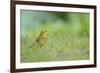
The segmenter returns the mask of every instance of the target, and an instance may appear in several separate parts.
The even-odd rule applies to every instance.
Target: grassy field
[[[34,48],[33,44],[32,43],[36,40],[32,38],[30,38],[28,39],[26,35],[26,37],[22,39],[22,45],[21,49],[22,47],[21,52],[22,52],[21,55],[21,62],[34,62],[49,61],[58,61],[73,60],[84,60],[89,59],[89,39],[86,34],[83,35],[79,37],[77,33],[63,33],[57,32],[53,34],[50,34],[48,35],[45,43],[42,48]],[[32,46],[31,48],[29,47]]]
[[[65,16],[66,13],[55,15],[55,13],[49,14],[51,13],[47,13],[47,16],[45,12],[40,12],[40,13],[32,11],[22,11],[21,24],[21,62],[37,62],[54,61],[60,61],[77,60],[85,60],[89,59],[89,14],[72,13],[66,14],[67,18],[62,18],[61,15],[64,16]],[[47,32],[46,40],[44,44],[41,48],[37,47],[34,46],[36,46],[35,42],[41,31],[41,27],[43,26],[43,28],[46,28]],[[46,23],[42,23],[42,20],[46,20]],[[65,21],[67,21],[67,23],[62,23]],[[41,19],[40,17],[41,15]],[[69,21],[68,19],[69,17]],[[51,16],[48,16],[49,15]],[[45,16],[47,17],[44,17]]]

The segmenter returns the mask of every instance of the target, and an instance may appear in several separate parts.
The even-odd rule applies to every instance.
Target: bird
[[[30,51],[32,48],[42,48],[46,41],[47,37],[47,30],[41,30],[39,34],[36,39],[37,40],[32,41],[34,42],[29,46]]]
[[[35,42],[36,45],[40,48],[42,48],[46,41],[47,37],[47,31],[45,30],[41,30],[41,31]]]

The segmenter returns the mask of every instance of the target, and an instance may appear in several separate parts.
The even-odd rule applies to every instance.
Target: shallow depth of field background
[[[85,60],[89,59],[89,13],[84,13],[66,12],[53,12],[41,11],[21,10],[21,44],[21,62],[36,62],[53,61],[60,61],[77,60]],[[38,48],[34,47],[34,44],[40,33],[42,29],[45,29],[47,31],[47,35],[46,40],[42,48]],[[30,47],[31,45],[31,49]]]

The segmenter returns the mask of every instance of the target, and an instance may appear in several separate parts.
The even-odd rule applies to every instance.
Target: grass
[[[31,31],[29,34],[28,32],[26,36],[22,37],[21,38],[21,62],[25,62],[23,63],[30,62],[37,62],[52,61],[61,61],[76,60],[85,60],[89,59],[89,37],[88,33],[84,33],[80,34],[77,32],[70,32],[60,31],[62,32],[57,31],[52,33],[48,32],[48,37],[47,35],[46,41],[42,48],[34,48],[33,43],[36,39],[37,37],[34,33],[33,35]],[[29,47],[32,46],[31,48]]]

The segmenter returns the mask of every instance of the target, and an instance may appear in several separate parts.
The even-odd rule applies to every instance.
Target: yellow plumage
[[[44,44],[46,40],[47,36],[47,31],[43,30],[42,30],[39,35],[37,39],[36,40],[37,45],[41,48]]]

